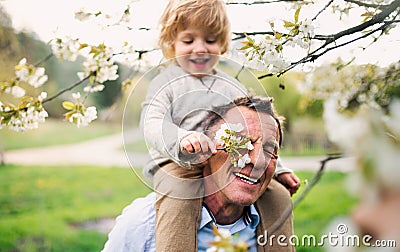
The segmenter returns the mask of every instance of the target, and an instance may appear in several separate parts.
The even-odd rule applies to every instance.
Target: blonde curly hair
[[[165,57],[168,59],[174,58],[175,54],[174,44],[177,36],[177,33],[186,29],[190,26],[197,28],[206,30],[217,37],[217,41],[220,45],[222,54],[228,50],[230,44],[231,32],[230,23],[227,16],[225,4],[222,0],[170,0],[165,9],[160,20],[160,30],[159,45]]]

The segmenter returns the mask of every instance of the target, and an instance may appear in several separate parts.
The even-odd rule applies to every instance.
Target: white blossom
[[[248,154],[247,153],[241,157],[240,156],[237,162],[237,166],[240,168],[244,168],[246,164],[250,163],[251,161],[251,160]]]
[[[105,87],[104,85],[100,84],[96,85],[91,85],[84,87],[83,91],[89,93],[99,92],[103,90]]]
[[[220,228],[219,227],[218,231],[222,238],[230,238],[232,235],[228,229]]]
[[[45,99],[47,98],[47,92],[40,92],[42,93],[38,96],[38,100],[41,102]]]
[[[308,19],[304,19],[306,20],[301,21],[299,27],[299,33],[303,34],[304,37],[313,38],[315,35],[315,31],[314,33],[315,28],[312,23],[312,20]]]
[[[102,83],[109,80],[114,80],[119,77],[117,73],[118,67],[117,65],[114,65],[113,52],[112,48],[102,45],[96,48],[97,53],[90,53],[83,64],[84,70],[83,72],[77,72],[78,76],[81,80],[91,75],[95,75],[95,82]],[[94,91],[89,89],[87,90]]]
[[[265,63],[265,62],[257,58],[256,58],[248,60],[246,63],[245,63],[248,68],[254,69],[258,71],[266,71],[268,68]]]
[[[253,150],[254,148],[254,147],[251,142],[252,141],[248,141],[246,144],[247,149],[249,150]]]
[[[90,124],[90,122],[91,122],[97,118],[97,112],[96,108],[92,106],[93,107],[88,107],[83,114],[79,111],[77,111],[70,116],[69,121],[72,123],[76,124],[77,127],[86,126]]]
[[[39,108],[32,106],[31,106],[26,109],[26,111],[19,111],[16,115],[12,116],[7,126],[11,130],[21,132],[38,128],[39,123],[44,123],[46,118],[48,117],[48,113],[43,108]]]
[[[29,66],[25,63],[27,63],[26,58],[23,58],[18,64],[15,68],[16,68],[15,74],[20,81],[22,81],[26,82],[32,86],[36,88],[40,87],[41,86],[48,80],[48,77],[49,76],[45,75],[45,70],[42,66],[37,68],[33,66]]]
[[[5,89],[5,93],[8,93],[12,95],[16,98],[20,98],[24,96],[25,94],[25,89],[22,88],[18,86],[10,86],[12,87],[8,87]]]
[[[92,14],[87,12],[83,9],[82,9],[79,11],[75,12],[75,17],[74,15],[75,19],[76,19],[82,22],[89,20],[91,18]]]
[[[235,124],[229,123],[223,123],[218,131],[217,131],[214,139],[218,142],[217,143],[224,147],[226,151],[230,157],[231,162],[234,166],[242,168],[247,164],[251,162],[251,160],[248,154],[242,155],[239,151],[240,149],[253,150],[254,148],[249,138],[238,134],[240,132],[244,129],[243,125],[240,123]]]
[[[77,93],[72,93],[72,96],[75,101],[79,101],[81,97],[81,96],[80,92],[75,92]]]
[[[382,183],[388,186],[399,188],[398,182],[400,179],[400,172],[398,168],[400,161],[400,145],[398,139],[400,139],[400,120],[398,115],[399,101],[395,101],[390,107],[390,111],[389,115],[384,115],[383,111],[367,106],[363,106],[351,117],[343,115],[338,112],[337,102],[333,98],[325,102],[324,111],[324,118],[329,138],[341,148],[346,154],[355,157],[356,164],[365,180],[365,188],[358,191],[370,190]],[[361,187],[364,184],[360,183]]]
[[[30,77],[27,81],[30,85],[36,88],[37,88],[43,85],[48,80],[48,76],[46,75],[45,74],[45,69],[42,67],[38,67],[40,68],[36,68],[30,76]]]
[[[73,39],[69,37],[63,38],[65,39],[58,38],[51,41],[50,44],[53,54],[58,58],[63,60],[74,61],[76,60],[79,55],[80,44],[78,39]]]

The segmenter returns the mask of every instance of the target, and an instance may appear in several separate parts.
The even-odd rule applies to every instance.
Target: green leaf
[[[75,112],[71,111],[67,113],[65,113],[65,118],[68,122],[71,117]]]
[[[251,46],[255,44],[253,43],[255,43],[253,39],[246,34],[245,35],[248,40],[248,44]]]
[[[278,40],[282,38],[283,34],[281,33],[275,33],[275,38]]]
[[[299,7],[296,11],[294,15],[295,24],[296,23],[298,23],[298,21],[300,10],[302,8]]]
[[[241,50],[245,50],[251,48],[251,47],[248,43],[244,42],[243,41],[244,46],[238,49]]]
[[[62,104],[63,108],[65,108],[67,110],[74,110],[75,108],[75,104],[72,104],[74,103],[68,101],[64,101]]]
[[[78,51],[79,50],[80,50],[87,47],[89,45],[87,43],[84,43],[80,44]]]
[[[278,44],[279,45],[276,45],[275,49],[279,54],[281,52],[283,48],[282,44]]]
[[[284,19],[284,27],[287,28],[294,27],[295,25],[295,23],[289,21],[285,21]]]
[[[366,12],[364,13],[360,16],[367,17],[372,17],[374,14],[371,12]]]
[[[89,78],[90,83],[94,84],[93,83],[95,82],[95,78],[96,76],[95,75],[91,75]]]

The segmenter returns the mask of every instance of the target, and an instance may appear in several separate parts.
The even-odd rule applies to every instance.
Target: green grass
[[[111,134],[121,132],[121,127],[118,123],[96,121],[86,127],[77,128],[76,126],[68,122],[64,122],[61,120],[48,120],[37,129],[29,131],[23,133],[19,132],[15,132],[5,128],[0,131],[0,147],[6,150],[18,149],[34,147],[40,147],[64,144],[68,144],[75,143],[86,140],[93,139],[97,137]]]
[[[143,153],[147,153],[148,151],[148,149],[146,143],[144,139],[140,139],[131,143],[125,144],[125,146],[124,146],[126,151],[130,152]]]
[[[115,218],[127,204],[131,202],[134,198],[146,195],[150,191],[137,178],[131,169],[117,168],[105,168],[89,166],[39,166],[27,167],[9,165],[0,167],[0,251],[99,251],[106,241],[107,235],[96,232],[76,228],[76,224],[89,220],[95,220],[103,218]]]
[[[99,251],[103,246],[107,238],[105,234],[78,228],[77,224],[90,220],[96,220],[104,218],[114,218],[121,213],[121,210],[135,198],[146,195],[150,190],[141,183],[131,169],[117,168],[106,168],[91,166],[23,166],[7,165],[0,168],[0,251],[60,251],[82,252]],[[329,223],[336,217],[347,213],[356,202],[354,198],[350,197],[343,185],[346,174],[338,172],[327,172],[309,194],[294,211],[295,233],[299,236],[307,234],[321,235]],[[310,172],[296,172],[301,179],[311,179],[314,174]],[[322,251],[315,248],[308,248],[298,247],[296,251]]]
[[[306,197],[297,206],[294,211],[294,220],[295,234],[300,238],[304,235],[313,235],[318,238],[327,232],[326,228],[335,218],[346,215],[351,211],[352,207],[356,204],[357,200],[348,193],[345,184],[346,174],[341,172],[334,172],[333,171],[324,173],[320,180],[312,189]],[[311,180],[314,175],[312,172],[296,172],[299,178],[303,180],[306,179]],[[323,251],[322,248],[310,247],[297,247],[297,251]],[[294,198],[298,197],[302,192],[301,188]],[[334,232],[337,230],[328,230]]]

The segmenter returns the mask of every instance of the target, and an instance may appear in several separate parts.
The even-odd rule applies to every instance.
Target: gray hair
[[[272,103],[273,99],[269,97],[253,96],[242,96],[244,97],[239,97],[227,104],[213,107],[203,124],[204,128],[206,131],[213,126],[223,118],[227,113],[231,109],[235,107],[242,106],[249,108],[259,113],[265,113],[270,115],[274,118],[277,123],[279,132],[279,145],[281,145],[282,141],[283,134],[281,124],[284,118],[277,113]]]

